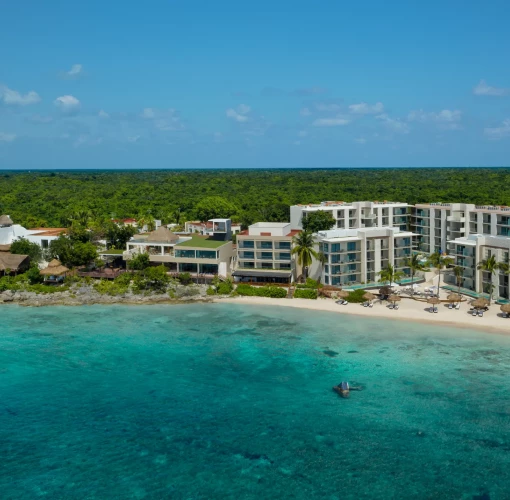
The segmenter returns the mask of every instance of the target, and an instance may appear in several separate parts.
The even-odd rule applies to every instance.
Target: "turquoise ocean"
[[[329,499],[510,499],[510,338],[503,335],[428,325],[287,308],[230,304],[192,304],[169,306],[111,306],[24,308],[2,305],[0,313],[0,499]],[[338,398],[331,387],[345,379],[364,388],[347,399]]]

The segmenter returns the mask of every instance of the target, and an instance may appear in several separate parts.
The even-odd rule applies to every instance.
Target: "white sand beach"
[[[470,328],[483,331],[510,334],[510,318],[503,318],[499,305],[493,303],[487,312],[481,317],[473,317],[469,312],[471,299],[461,303],[459,310],[449,310],[446,303],[439,304],[437,313],[429,313],[429,304],[405,297],[400,301],[398,311],[387,308],[388,303],[375,300],[372,309],[356,303],[345,305],[337,304],[334,299],[320,298],[316,300],[302,299],[277,299],[261,297],[251,297],[242,296],[216,300],[222,303],[226,302],[240,304],[253,304],[316,310],[333,312],[342,315],[354,315],[386,318],[394,320],[417,321],[423,323],[449,325],[462,328]]]

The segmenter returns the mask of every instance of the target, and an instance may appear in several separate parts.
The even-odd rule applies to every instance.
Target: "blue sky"
[[[55,2],[6,2],[0,14],[0,168],[294,168],[510,165],[510,4],[503,1],[474,2],[288,1],[163,1]]]

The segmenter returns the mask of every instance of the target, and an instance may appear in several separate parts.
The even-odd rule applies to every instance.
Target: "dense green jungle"
[[[213,170],[202,170],[72,171],[0,171],[0,213],[9,214],[15,222],[28,227],[68,227],[76,213],[87,213],[95,217],[114,218],[139,217],[149,215],[166,223],[213,217],[230,217],[247,225],[256,221],[283,221],[289,219],[289,205],[333,200],[344,201],[366,200],[420,202],[469,202],[479,204],[510,205],[510,168],[412,168],[404,169]]]

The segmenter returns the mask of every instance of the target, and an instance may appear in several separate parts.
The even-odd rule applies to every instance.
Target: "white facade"
[[[413,233],[392,227],[386,227],[380,228],[366,228],[323,231],[318,233],[319,249],[325,256],[326,261],[322,267],[321,279],[323,284],[339,286],[368,283],[379,281],[379,272],[390,264],[400,271],[409,274],[409,269],[406,265],[406,260],[411,254]]]
[[[291,231],[291,223],[259,222],[249,226],[248,231],[243,231],[237,235],[237,251],[236,268],[233,274],[237,280],[242,281],[278,283],[288,283],[297,279],[297,269],[295,257],[291,252],[293,235],[300,231]]]
[[[10,225],[6,225],[0,226],[0,245],[9,245],[19,239],[23,238],[42,247],[43,249],[47,248],[52,241],[58,238],[59,234],[66,230],[63,228],[45,228],[27,229],[18,224],[14,224]]]
[[[351,203],[339,202],[323,202],[319,204],[299,205],[290,206],[290,221],[292,229],[303,229],[303,220],[310,213],[315,212],[320,210],[330,212],[336,221],[335,229],[351,229],[377,227],[397,227],[402,230],[407,230],[410,205],[406,203],[382,201],[360,201]]]

